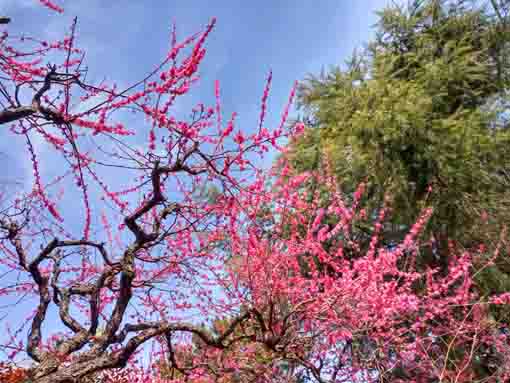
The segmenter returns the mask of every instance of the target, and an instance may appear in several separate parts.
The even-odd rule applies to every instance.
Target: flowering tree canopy
[[[254,132],[242,131],[235,126],[235,116],[222,120],[219,83],[215,84],[216,105],[194,107],[188,120],[179,118],[172,110],[179,98],[189,92],[198,79],[198,68],[204,56],[206,39],[215,25],[214,18],[201,32],[179,41],[174,27],[168,53],[144,77],[123,88],[109,82],[89,83],[78,39],[76,19],[64,39],[50,42],[33,37],[11,36],[6,29],[0,40],[0,126],[11,139],[23,142],[34,173],[29,187],[3,193],[0,214],[0,295],[25,314],[17,320],[10,317],[1,318],[8,337],[1,346],[9,362],[0,366],[0,377],[6,381],[55,382],[79,382],[98,377],[106,382],[320,382],[413,381],[469,382],[480,379],[510,380],[510,338],[508,328],[492,319],[489,308],[508,306],[510,294],[479,296],[472,280],[506,244],[505,234],[493,254],[480,247],[468,251],[452,247],[449,269],[420,269],[415,257],[426,244],[419,237],[434,211],[426,208],[400,245],[389,248],[379,243],[379,231],[390,213],[391,200],[379,209],[377,218],[367,214],[363,206],[364,184],[347,198],[331,175],[318,172],[296,173],[283,155],[272,170],[263,171],[258,160],[268,152],[286,153],[283,145],[299,136],[305,126],[286,123],[294,89],[278,126],[268,131],[264,124],[271,74],[262,95],[260,119]],[[369,247],[359,246],[353,227],[362,221],[374,228]],[[43,170],[58,158],[60,163],[50,179]],[[51,157],[42,158],[38,152],[41,147],[49,148]],[[50,1],[40,2],[59,13],[62,9]],[[20,296],[34,305],[16,303]],[[314,191],[310,183],[324,186]],[[31,365],[22,364],[26,355]]]

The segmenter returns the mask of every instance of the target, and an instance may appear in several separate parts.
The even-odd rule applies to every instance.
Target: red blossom
[[[123,89],[111,82],[89,83],[85,75],[72,69],[83,61],[73,32],[61,41],[43,43],[36,39],[1,37],[0,70],[6,82],[3,105],[13,105],[18,85],[34,100],[5,131],[11,140],[24,140],[28,150],[26,159],[33,171],[27,191],[22,184],[15,193],[2,193],[0,217],[0,295],[4,300],[31,299],[15,309],[26,312],[19,318],[8,318],[3,352],[15,362],[28,355],[33,359],[33,370],[56,382],[90,372],[91,361],[105,361],[105,365],[127,369],[97,371],[107,383],[162,383],[165,366],[175,375],[171,383],[236,381],[246,373],[256,382],[286,382],[305,372],[316,382],[327,382],[334,373],[337,381],[370,381],[394,372],[396,360],[404,365],[415,382],[442,381],[472,382],[476,375],[472,367],[478,351],[489,352],[500,362],[492,376],[504,382],[510,378],[509,334],[497,329],[490,312],[510,303],[509,293],[480,295],[476,283],[477,274],[498,261],[507,245],[504,230],[499,244],[476,244],[473,249],[460,249],[452,241],[447,264],[434,268],[418,264],[420,252],[432,245],[422,237],[434,209],[426,207],[401,242],[388,245],[380,237],[391,213],[390,197],[378,210],[372,210],[365,182],[351,192],[343,191],[326,162],[320,171],[300,173],[289,164],[283,144],[294,140],[306,130],[304,123],[286,124],[297,88],[293,87],[276,130],[264,126],[272,72],[265,81],[257,132],[245,132],[234,125],[236,113],[223,126],[219,82],[214,82],[214,105],[197,104],[188,120],[173,108],[181,96],[193,91],[207,38],[215,23],[214,18],[204,31],[178,42],[174,27],[170,47],[144,78]],[[266,172],[258,158],[270,152],[278,158],[274,166]],[[213,330],[196,325],[216,321]],[[467,351],[454,358],[449,350]],[[50,55],[57,65],[45,66]],[[56,11],[52,2],[40,1]]]
[[[55,4],[53,1],[47,0],[39,0],[39,2],[48,8],[59,13],[63,13],[64,11],[64,9]]]

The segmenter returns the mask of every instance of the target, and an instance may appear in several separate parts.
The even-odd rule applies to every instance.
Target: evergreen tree
[[[367,201],[372,201],[371,212],[376,215],[386,195],[391,198],[392,220],[385,228],[384,237],[388,244],[400,240],[425,206],[434,206],[434,214],[429,224],[429,233],[433,239],[433,250],[424,255],[424,260],[446,266],[445,250],[450,239],[462,246],[472,246],[482,239],[497,239],[503,225],[509,222],[510,202],[509,184],[510,132],[508,87],[510,79],[508,56],[510,38],[509,17],[510,1],[483,3],[461,0],[420,0],[412,2],[405,7],[393,6],[380,11],[375,37],[361,54],[354,54],[345,67],[335,67],[316,76],[311,76],[301,84],[299,95],[300,105],[305,112],[304,119],[309,128],[299,141],[291,145],[290,156],[298,171],[330,167],[343,185],[346,192],[352,192],[360,182],[367,182]],[[498,277],[484,288],[510,290],[510,280],[501,270],[510,271],[509,263],[502,257],[494,271]]]

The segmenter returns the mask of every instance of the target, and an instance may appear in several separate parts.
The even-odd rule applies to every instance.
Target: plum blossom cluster
[[[389,247],[378,243],[378,237],[389,207],[382,205],[377,219],[366,217],[361,204],[363,185],[351,196],[339,192],[331,177],[314,173],[291,176],[287,164],[279,164],[275,173],[277,180],[271,192],[264,190],[262,180],[253,186],[260,191],[244,195],[237,225],[229,228],[230,252],[235,255],[233,285],[246,287],[250,294],[231,296],[244,306],[257,307],[263,315],[266,329],[273,338],[275,354],[283,353],[290,363],[305,369],[313,382],[380,381],[382,375],[391,376],[397,371],[405,371],[405,377],[394,377],[395,381],[446,381],[469,382],[478,379],[474,366],[481,350],[495,359],[507,363],[510,357],[510,341],[508,328],[491,320],[493,310],[509,304],[509,293],[485,297],[478,296],[474,276],[486,266],[473,263],[474,252],[452,248],[447,268],[419,266],[417,259],[427,244],[419,239],[433,211],[426,207],[401,244]],[[367,249],[356,243],[356,229],[361,221],[373,226],[373,233]],[[510,377],[508,364],[494,365],[493,377],[503,382]],[[304,186],[310,183],[329,187],[328,199],[322,194]],[[280,176],[283,165],[285,177]]]
[[[40,3],[46,7],[54,11],[59,13],[63,13],[64,11],[65,10],[52,1],[48,0],[39,0]]]
[[[27,157],[33,168],[33,186],[27,190],[22,187],[3,201],[0,221],[1,295],[10,302],[21,294],[27,309],[19,323],[1,323],[14,329],[7,342],[1,346],[13,363],[28,356],[33,360],[33,366],[27,373],[33,382],[65,382],[70,375],[82,378],[133,363],[141,349],[153,341],[151,356],[156,358],[186,347],[194,334],[216,349],[226,348],[223,341],[232,330],[214,338],[195,324],[196,318],[235,314],[239,309],[238,301],[223,302],[218,289],[225,287],[224,267],[228,256],[216,250],[232,217],[237,198],[257,172],[253,154],[265,153],[281,138],[289,137],[290,130],[282,129],[235,133],[235,114],[224,124],[221,116],[219,85],[216,86],[217,103],[211,107],[200,104],[193,109],[189,119],[178,118],[172,110],[177,98],[187,93],[198,80],[198,68],[205,54],[204,45],[215,24],[214,18],[203,31],[179,42],[174,27],[169,51],[147,76],[122,90],[113,83],[87,83],[83,52],[78,47],[76,19],[64,40],[50,43],[27,37],[20,38],[4,33],[1,43],[2,94],[4,109],[0,111],[0,121],[12,139],[26,145]],[[52,330],[46,327],[50,310],[54,310],[61,324]],[[127,111],[132,115],[127,124],[123,117]],[[39,152],[42,147],[47,151],[43,159]],[[48,166],[59,161],[63,168]],[[51,2],[43,3],[56,10]]]
[[[283,143],[294,140],[307,129],[303,124],[286,123],[297,86],[293,87],[277,127],[265,124],[272,73],[263,88],[257,131],[242,131],[236,127],[236,115],[223,119],[219,81],[214,84],[215,105],[196,104],[187,120],[174,114],[175,101],[192,90],[199,78],[198,69],[205,56],[205,44],[216,23],[214,18],[202,31],[179,42],[175,26],[170,34],[170,49],[145,77],[122,89],[112,82],[87,83],[83,52],[77,46],[76,21],[63,41],[49,43],[32,38],[17,38],[5,33],[0,40],[0,67],[4,110],[0,111],[0,125],[8,126],[11,137],[25,145],[27,158],[33,169],[32,187],[9,195],[4,194],[0,214],[0,294],[9,307],[27,308],[18,322],[1,319],[9,338],[0,347],[13,365],[28,356],[33,362],[27,370],[1,366],[0,376],[40,383],[65,382],[96,378],[111,383],[207,383],[233,381],[276,382],[471,382],[478,379],[477,360],[489,358],[491,380],[504,382],[510,379],[510,336],[508,327],[494,320],[494,311],[508,309],[510,294],[479,295],[475,276],[490,265],[477,262],[482,251],[490,262],[506,244],[504,236],[495,251],[478,246],[475,250],[451,247],[447,265],[425,265],[420,259],[430,244],[420,238],[434,210],[425,208],[401,243],[385,244],[380,235],[392,208],[389,198],[376,214],[367,214],[365,183],[351,193],[344,192],[328,171],[297,173],[286,160]],[[281,156],[273,169],[264,173],[256,160],[272,151]],[[65,164],[54,175],[47,171],[47,159]],[[60,7],[46,0],[40,3],[60,13]],[[360,228],[368,231],[369,241],[360,241]],[[42,159],[38,151],[44,144],[50,155]]]

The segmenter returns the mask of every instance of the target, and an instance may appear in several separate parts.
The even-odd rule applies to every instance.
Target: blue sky
[[[203,29],[213,16],[217,17],[217,25],[206,44],[207,53],[200,69],[201,82],[179,106],[184,114],[197,102],[214,103],[214,80],[220,80],[224,120],[234,111],[238,113],[238,127],[245,131],[253,130],[257,124],[261,98],[268,71],[273,70],[272,90],[269,97],[266,124],[270,129],[277,125],[294,81],[303,79],[308,73],[318,73],[322,67],[343,63],[355,49],[370,38],[373,32],[371,28],[376,21],[375,11],[385,6],[391,0],[317,0],[313,1],[267,0],[252,1],[140,0],[107,1],[103,0],[53,0],[66,9],[62,16],[41,6],[37,0],[0,0],[0,14],[13,18],[9,30],[11,34],[23,33],[50,40],[60,37],[67,31],[73,17],[78,16],[78,45],[88,53],[86,59],[92,78],[116,81],[121,87],[141,77],[164,56],[169,45],[169,33],[172,23],[176,22],[179,39]],[[32,169],[23,148],[22,138],[15,138],[5,129],[0,129],[0,180],[8,179],[21,181],[28,185],[32,184]],[[10,314],[18,311],[27,308],[22,305]],[[51,173],[50,169],[42,169],[43,174]],[[0,306],[5,303],[0,296]],[[50,161],[42,162],[54,166]]]
[[[341,63],[373,33],[371,27],[376,21],[375,12],[391,0],[317,0],[313,1],[267,0],[252,1],[140,0],[109,1],[101,0],[54,0],[65,8],[65,13],[61,15],[40,6],[38,0],[1,0],[0,13],[12,17],[9,31],[35,35],[49,39],[60,37],[68,28],[73,17],[78,16],[79,45],[87,50],[87,62],[91,73],[98,79],[105,77],[122,85],[139,78],[163,56],[169,44],[169,30],[173,22],[177,24],[178,35],[182,38],[201,30],[213,16],[218,18],[217,26],[207,42],[207,53],[200,70],[202,81],[187,99],[189,104],[179,104],[186,111],[198,101],[212,101],[214,92],[213,83],[217,78],[221,84],[223,110],[228,117],[232,111],[237,112],[241,130],[249,131],[256,125],[264,82],[269,70],[273,69],[273,84],[268,104],[267,127],[277,125],[294,81],[302,79],[309,73],[318,73],[323,66]],[[0,142],[0,151],[8,154],[7,139]],[[9,156],[8,161],[18,165],[15,156]],[[24,172],[32,170],[21,164]],[[22,170],[17,165],[10,169]]]

